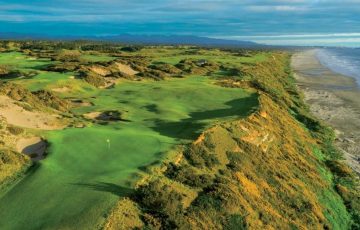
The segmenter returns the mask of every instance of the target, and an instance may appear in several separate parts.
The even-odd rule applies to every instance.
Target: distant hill
[[[239,41],[231,40],[219,39],[204,37],[193,36],[171,35],[132,35],[128,34],[109,36],[59,36],[49,35],[33,34],[11,33],[0,33],[0,39],[4,39],[25,40],[29,39],[42,40],[40,39],[49,40],[88,40],[103,41],[116,42],[129,44],[164,45],[195,45],[199,46],[220,47],[234,47],[251,48],[255,48],[266,47],[263,45],[261,45],[254,42],[246,41]]]
[[[213,46],[218,46],[239,47],[248,47],[263,46],[254,42],[246,41],[237,41],[233,40],[217,39],[205,37],[189,36],[171,35],[167,36],[159,35],[120,35],[116,36],[95,37],[100,40],[120,42],[127,43],[148,44],[161,45],[159,44],[178,45],[190,45]]]

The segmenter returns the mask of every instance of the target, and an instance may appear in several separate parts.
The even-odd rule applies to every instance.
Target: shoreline
[[[312,113],[327,124],[334,128],[336,135],[335,145],[341,150],[348,165],[360,176],[360,90],[356,82],[356,79],[334,72],[325,66],[321,64],[316,55],[317,50],[313,49],[295,53],[292,57],[291,64],[297,84],[305,96],[305,101],[310,107]]]

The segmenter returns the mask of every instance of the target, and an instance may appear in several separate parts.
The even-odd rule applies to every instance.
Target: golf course
[[[260,50],[202,48],[194,46],[125,46],[115,43],[83,41],[60,42],[50,41],[34,41],[12,42],[0,42],[0,230],[27,229],[31,230],[76,229],[258,229],[260,225],[265,229],[356,229],[359,224],[357,182],[350,168],[342,162],[342,154],[333,146],[334,132],[312,115],[297,87],[290,64],[289,52]]]
[[[122,80],[110,89],[97,89],[78,79],[69,78],[73,73],[57,73],[40,71],[37,75],[28,79],[10,79],[15,83],[21,84],[31,90],[59,87],[69,85],[78,90],[64,92],[59,96],[74,98],[89,102],[91,106],[75,107],[72,112],[77,115],[89,114],[90,112],[116,110],[122,113],[122,121],[112,121],[105,124],[93,123],[81,128],[66,128],[61,130],[45,131],[40,132],[49,144],[48,155],[45,159],[37,162],[23,178],[0,198],[0,208],[0,229],[60,229],[75,229],[90,229],[101,224],[119,198],[128,194],[133,190],[132,184],[140,177],[136,176],[149,165],[159,162],[166,157],[168,152],[179,145],[187,143],[194,139],[206,128],[219,122],[244,117],[252,112],[257,106],[257,94],[238,88],[227,88],[216,85],[213,78],[201,76],[188,76],[184,78],[175,78],[162,81],[145,80],[141,81]],[[0,54],[0,62],[8,64],[6,60],[17,60],[18,68],[36,71],[39,65],[49,64],[49,61],[30,60],[18,53]]]

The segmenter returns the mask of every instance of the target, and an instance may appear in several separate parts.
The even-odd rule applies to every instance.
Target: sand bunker
[[[95,105],[91,102],[85,101],[81,99],[72,99],[70,100],[71,102],[74,106],[75,107],[85,107],[91,106]]]
[[[0,95],[0,116],[4,117],[7,121],[7,123],[13,125],[26,128],[38,129],[47,130],[51,130],[64,128],[59,119],[58,116],[36,111],[27,111],[22,107],[17,104],[16,105],[16,101],[6,96]]]
[[[120,63],[116,62],[115,64],[120,72],[125,73],[127,75],[132,76],[138,73],[137,71],[133,70],[130,66]]]
[[[110,74],[110,71],[103,67],[97,66],[93,66],[90,68],[90,72],[91,71],[101,76],[105,76]]]
[[[39,137],[30,137],[28,138],[23,138],[18,141],[16,147],[17,151],[30,156],[32,160],[37,161],[43,159],[45,156],[47,145],[46,141]]]
[[[85,118],[103,121],[130,121],[125,119],[124,120],[121,116],[122,114],[118,111],[107,111],[103,112],[92,112],[85,114],[84,115]]]
[[[50,89],[55,92],[62,93],[69,92],[70,90],[70,88],[66,87],[58,87],[60,88],[56,88]]]

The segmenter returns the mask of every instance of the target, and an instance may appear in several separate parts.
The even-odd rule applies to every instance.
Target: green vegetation
[[[359,227],[359,197],[356,190],[356,181],[351,172],[339,159],[340,155],[333,146],[333,133],[311,116],[295,86],[289,67],[289,55],[281,52],[206,49],[194,47],[125,47],[115,44],[88,42],[39,42],[13,43],[11,51],[0,53],[0,67],[9,72],[7,66],[22,73],[32,72],[32,76],[7,78],[0,86],[0,93],[17,101],[25,108],[51,112],[72,121],[70,126],[62,130],[42,131],[3,125],[2,137],[32,133],[43,136],[50,144],[46,159],[35,163],[18,183],[10,183],[21,177],[30,165],[28,158],[7,147],[0,151],[0,185],[7,190],[0,195],[0,208],[0,229],[50,229],[63,228],[92,229],[96,228],[115,229],[143,228],[148,229],[308,229],[342,229]]]

